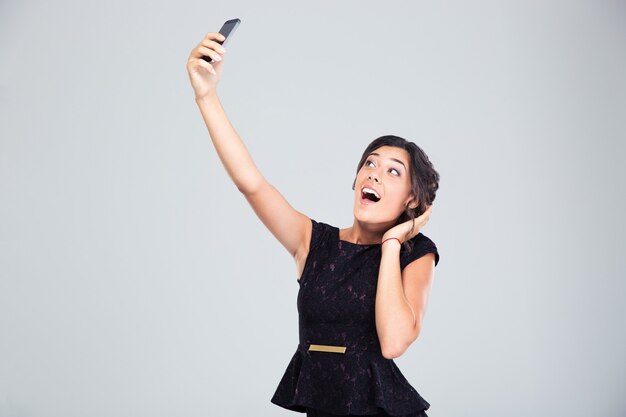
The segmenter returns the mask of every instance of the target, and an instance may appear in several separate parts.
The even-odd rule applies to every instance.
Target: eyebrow
[[[406,171],[406,167],[405,164],[401,161],[395,158],[388,158],[390,159],[396,162],[397,162],[403,166]],[[373,152],[368,155],[381,156],[378,153],[374,152]]]

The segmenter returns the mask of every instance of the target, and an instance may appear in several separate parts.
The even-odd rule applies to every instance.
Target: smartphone
[[[225,22],[219,32],[225,37],[225,41],[215,40],[215,41],[220,44],[225,46],[229,39],[241,22],[240,18],[235,18]],[[212,58],[205,56],[200,57],[209,63],[212,62]]]

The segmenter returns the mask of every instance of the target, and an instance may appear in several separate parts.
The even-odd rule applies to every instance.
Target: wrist
[[[211,90],[202,95],[195,95],[195,101],[198,102],[210,101],[215,99],[218,97],[216,88]]]
[[[400,246],[403,244],[402,243],[399,238],[393,237],[386,237],[388,238],[383,237],[381,244],[384,246]]]

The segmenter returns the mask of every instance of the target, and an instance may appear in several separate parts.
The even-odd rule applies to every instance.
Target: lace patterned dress
[[[383,357],[376,330],[374,308],[381,254],[381,244],[356,244],[339,239],[339,228],[312,219],[312,233],[309,253],[300,279],[297,300],[299,319],[299,343],[270,402],[287,409],[304,413],[309,408],[341,415],[374,415],[382,412],[392,416],[425,416],[430,404],[422,398],[401,373],[394,361]],[[402,246],[400,254],[400,269],[429,252],[435,253],[435,265],[439,264],[439,256],[435,244],[421,232],[413,238],[413,250],[409,254]],[[346,347],[343,352],[310,350],[311,344]]]

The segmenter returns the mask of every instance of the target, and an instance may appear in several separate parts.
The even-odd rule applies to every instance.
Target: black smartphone
[[[240,18],[235,18],[225,22],[219,32],[225,37],[225,41],[214,40],[218,43],[225,46],[229,39],[241,22]],[[200,57],[209,63],[212,62],[212,58],[205,56]]]

